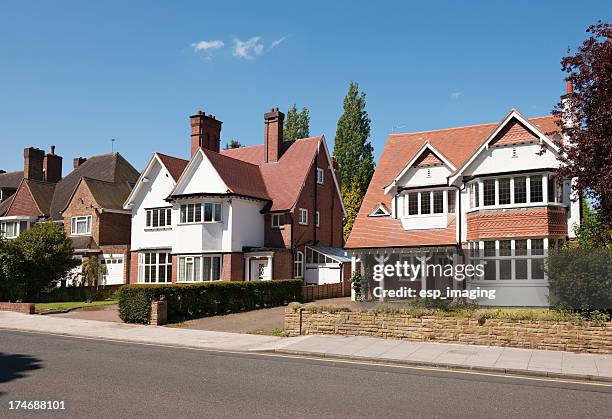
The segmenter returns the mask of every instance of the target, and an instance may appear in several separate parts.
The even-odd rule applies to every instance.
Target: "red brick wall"
[[[293,279],[293,259],[292,254],[290,250],[284,251],[275,251],[273,259],[273,264],[272,279],[276,280],[283,279]]]
[[[222,256],[222,281],[244,281],[244,258],[243,253],[227,253]]]
[[[0,302],[0,311],[8,311],[21,313],[26,314],[34,314],[35,310],[35,305],[31,303],[18,303]]]
[[[131,253],[130,260],[130,269],[129,282],[130,284],[134,284],[138,283],[138,252],[134,251],[133,252],[129,252]]]
[[[29,189],[24,182],[17,191],[14,197],[8,212],[7,211],[6,216],[40,216],[42,215],[39,210],[36,203],[33,198]]]
[[[178,256],[176,255],[172,255],[172,283],[176,283],[177,282],[178,274]]]
[[[494,238],[533,237],[555,236],[562,237],[567,236],[567,210],[559,208],[537,208],[533,209],[512,210],[504,211],[478,211],[467,215],[467,239],[472,240]]]
[[[84,182],[81,181],[66,209],[63,213],[64,221],[64,228],[67,236],[71,236],[71,218],[74,216],[84,216],[91,215],[92,219],[91,234],[96,243],[100,243],[99,230],[100,223],[98,211],[96,210],[97,204],[88,188]]]

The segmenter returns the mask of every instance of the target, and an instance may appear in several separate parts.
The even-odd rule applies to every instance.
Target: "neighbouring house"
[[[155,152],[123,207],[132,211],[132,264],[131,283],[187,283],[205,281],[254,281],[276,279],[302,278],[309,284],[339,283],[350,274],[349,258],[344,255],[342,229],[344,210],[340,192],[337,165],[330,155],[323,136],[283,141],[283,113],[275,108],[264,114],[264,144],[220,151],[221,121],[200,111],[191,117],[191,159],[185,160]]]
[[[73,160],[73,171],[62,178],[62,157],[55,154],[54,145],[46,156],[42,150],[30,147],[24,150],[24,168],[23,177],[13,195],[0,205],[5,206],[0,214],[0,229],[8,239],[16,238],[35,223],[44,222],[61,222],[74,247],[75,257],[84,261],[92,255],[98,256],[107,269],[101,283],[108,285],[125,284],[128,278],[131,213],[123,209],[123,203],[129,194],[139,175],[138,171],[118,153],[94,156],[89,159],[78,157]],[[80,272],[80,268],[76,268],[74,273]]]
[[[465,289],[495,290],[496,299],[478,299],[479,304],[505,306],[548,306],[548,284],[543,262],[549,248],[558,248],[564,241],[574,239],[574,227],[580,223],[580,199],[571,193],[571,180],[555,178],[555,171],[559,166],[559,152],[553,141],[560,138],[560,128],[555,117],[549,116],[528,119],[513,108],[500,122],[412,133],[390,135],[368,189],[346,246],[353,259],[353,269],[360,269],[361,260],[372,254],[398,254],[400,260],[412,261],[420,253],[435,252],[471,256],[484,263],[484,275],[475,275],[459,286]],[[412,286],[418,289],[444,289],[448,286],[458,286],[444,278],[422,275]]]

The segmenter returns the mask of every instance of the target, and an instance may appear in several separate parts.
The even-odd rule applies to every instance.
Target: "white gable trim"
[[[535,135],[538,137],[540,144],[544,143],[558,153],[559,151],[558,147],[552,141],[517,110],[513,108],[508,113],[502,120],[497,127],[485,140],[482,144],[456,173],[449,178],[449,185],[455,182],[462,174],[476,159],[483,151],[489,149],[489,144],[500,132],[500,131],[514,119],[518,120],[521,123]]]
[[[385,208],[384,204],[380,203],[370,212],[369,216],[372,217],[376,217],[389,216],[391,215],[389,211]],[[377,213],[382,210],[382,214]]]
[[[154,163],[157,161],[169,177],[174,181],[171,175],[157,153],[153,153],[153,154],[147,165],[140,175],[135,185],[132,189],[130,193],[123,206],[123,208],[129,210],[133,204],[134,199],[139,192],[143,184],[147,178],[148,173],[152,170]]]
[[[191,159],[170,193],[169,196],[180,194],[182,190],[184,190],[187,185],[187,179],[189,179],[197,169],[204,159],[208,161],[214,173],[222,184],[227,192],[232,192],[227,186],[223,179],[203,151],[199,148],[197,152]]]
[[[421,156],[427,149],[436,155],[452,172],[456,170],[456,167],[439,151],[428,141],[417,151],[414,156],[395,179],[387,186],[384,189],[385,194],[388,194],[397,184],[402,177],[411,169],[414,164]]]

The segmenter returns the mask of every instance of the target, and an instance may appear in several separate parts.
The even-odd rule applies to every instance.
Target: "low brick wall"
[[[301,307],[292,306],[285,309],[285,329],[289,336],[320,334],[352,336],[366,336],[401,340],[498,346],[551,350],[612,354],[612,326],[609,322],[604,325],[597,325],[588,322],[578,325],[562,322],[521,320],[517,321],[488,319],[482,324],[476,319],[430,316],[418,318],[403,315],[362,312],[312,313]]]
[[[309,302],[322,299],[335,298],[346,296],[350,296],[350,283],[342,282],[344,283],[337,283],[318,285],[305,285],[302,287],[303,291],[303,302]]]
[[[35,314],[35,305],[32,303],[20,303],[0,302],[0,311],[6,311],[17,312],[25,314]]]

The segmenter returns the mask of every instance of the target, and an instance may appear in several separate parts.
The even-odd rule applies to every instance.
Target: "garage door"
[[[102,284],[107,285],[119,285],[124,283],[124,254],[104,254],[101,262],[106,268],[106,273],[107,274],[103,275]]]

